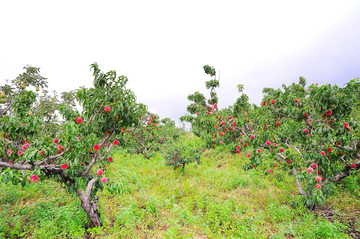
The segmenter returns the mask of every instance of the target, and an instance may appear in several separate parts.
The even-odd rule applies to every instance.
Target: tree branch
[[[292,174],[293,173],[296,185],[298,189],[299,195],[306,195],[306,194],[303,189],[300,182],[296,176],[297,176],[297,173],[295,168],[293,166],[292,170]]]
[[[42,161],[38,163],[36,163],[37,166],[41,165],[45,163],[47,163],[48,160],[56,159],[57,158],[64,155],[67,151],[69,151],[70,148],[68,147],[66,150],[57,155],[52,156],[48,157]]]
[[[100,146],[103,147],[108,139],[114,134],[114,132],[112,132],[110,133],[109,134],[106,138],[104,138]]]
[[[336,145],[334,144],[335,147],[343,149],[353,150],[353,148],[348,146],[344,146]]]
[[[240,130],[240,132],[246,136],[249,136],[244,132],[243,128],[237,127],[235,126],[236,129]]]
[[[93,159],[89,165],[88,166],[85,172],[77,174],[80,176],[84,177],[88,175],[92,167],[96,162],[99,156],[99,154],[100,153],[96,152]],[[102,140],[101,147],[104,146],[104,145],[108,139],[112,136],[114,132],[110,133],[109,134],[103,141]],[[108,150],[107,153],[112,147],[112,145],[111,145]]]
[[[338,174],[333,177],[326,180],[323,184],[327,183],[328,181],[332,182],[336,182],[340,181],[348,176],[349,176],[350,172],[350,170],[352,170],[352,168],[349,166],[351,165],[346,165],[343,170],[338,173]],[[360,168],[360,162],[356,162],[356,164],[355,162],[356,168],[354,169],[353,170],[359,170]]]
[[[289,147],[295,149],[302,157],[302,154],[298,148],[292,145],[288,144],[285,142],[285,145]]]
[[[79,175],[77,176],[81,176],[84,177],[88,175],[92,167],[95,163],[97,159],[98,155],[98,152],[96,152],[93,159],[88,166],[85,172],[77,174]]]
[[[95,116],[98,114],[95,114],[91,115],[91,116],[88,122],[87,123],[88,126],[94,117]]]
[[[278,112],[274,111],[275,109],[276,111],[276,108],[272,106],[268,108],[273,109],[272,111],[271,109],[271,112],[278,115],[279,116],[287,117],[288,118],[295,119],[295,117],[292,117],[288,115]]]
[[[91,179],[88,184],[86,190],[85,196],[89,198],[90,198],[91,193],[93,186],[96,182],[98,180],[96,176],[95,178]]]
[[[281,153],[276,153],[285,160],[287,157]]]
[[[6,143],[11,144],[21,151],[21,152],[25,152],[25,150],[15,142],[12,141],[6,138],[3,138],[3,139]]]
[[[10,102],[10,104],[8,108],[6,110],[2,111],[0,115],[1,115],[1,116],[6,114],[7,112],[8,111],[12,108],[13,104],[13,102]]]
[[[30,170],[30,171],[34,170],[35,166],[31,165],[26,165],[17,163],[13,164],[0,161],[0,167],[5,168],[15,169],[20,170]]]

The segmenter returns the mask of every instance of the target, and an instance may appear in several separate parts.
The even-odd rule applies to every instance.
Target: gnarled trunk
[[[87,187],[86,193],[84,193],[82,189],[78,189],[77,194],[78,196],[81,201],[81,205],[82,207],[86,213],[91,223],[91,227],[97,227],[101,226],[100,215],[100,214],[97,208],[97,204],[100,197],[96,197],[93,199],[90,197],[93,185],[97,180],[97,178],[93,178],[95,179],[90,180]]]

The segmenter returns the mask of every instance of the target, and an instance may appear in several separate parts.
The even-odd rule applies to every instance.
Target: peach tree
[[[173,140],[180,136],[180,129],[175,126],[175,122],[168,118],[161,119],[156,115],[149,112],[145,110],[141,118],[141,123],[136,127],[126,130],[125,139],[126,143],[126,147],[129,153],[141,154],[147,159],[154,157],[156,152],[162,149],[164,145],[172,144]]]
[[[277,179],[281,179],[275,172],[280,171],[293,174],[299,194],[304,195],[306,204],[310,206],[324,201],[324,195],[331,193],[332,183],[337,182],[359,169],[360,148],[360,137],[358,128],[359,106],[359,79],[352,80],[342,88],[335,85],[311,86],[306,89],[306,80],[300,76],[299,84],[283,85],[283,90],[267,88],[263,90],[264,98],[260,106],[250,104],[247,95],[243,94],[244,85],[238,85],[238,90],[241,95],[232,106],[221,110],[213,110],[201,93],[196,92],[187,98],[192,102],[187,109],[189,114],[185,115],[181,119],[192,123],[192,128],[195,133],[205,139],[208,147],[219,145],[235,153],[246,152],[249,161],[243,167],[247,170],[257,168],[258,166],[267,167],[266,174],[273,174]]]
[[[270,149],[284,168],[290,168],[295,177],[299,194],[309,195],[306,201],[309,207],[314,203],[321,203],[324,199],[324,193],[331,193],[332,182],[337,182],[355,172],[360,167],[360,136],[358,127],[359,105],[359,92],[360,88],[359,79],[350,80],[343,88],[329,84],[320,86],[313,84],[306,88],[306,80],[300,76],[299,83],[288,86],[283,85],[283,90],[265,88],[262,106],[259,113],[268,117],[254,117],[260,126],[268,125],[267,131],[257,129],[258,135],[267,135],[267,140],[272,142],[265,147]],[[301,185],[300,180],[305,182],[305,189]]]
[[[200,159],[202,154],[204,150],[204,143],[201,138],[191,137],[186,137],[184,135],[173,142],[167,145],[162,152],[162,154],[165,160],[165,165],[172,167],[176,171],[179,167],[184,173],[186,164],[195,163],[199,165],[202,163]]]
[[[187,112],[189,113],[181,117],[180,120],[191,123],[192,127],[192,132],[196,135],[204,138],[206,142],[208,147],[214,146],[212,136],[215,132],[214,128],[214,115],[216,115],[218,111],[217,105],[218,103],[218,98],[215,89],[219,87],[220,85],[219,81],[216,77],[216,70],[208,65],[205,65],[203,68],[206,74],[208,74],[211,78],[210,80],[205,82],[206,88],[210,90],[210,97],[208,100],[201,92],[196,92],[188,96],[188,99],[191,103],[187,107]]]
[[[123,140],[124,127],[133,127],[139,124],[139,118],[144,107],[143,105],[136,103],[136,98],[132,91],[125,87],[128,80],[125,76],[118,76],[114,70],[106,73],[102,73],[95,62],[91,67],[93,72],[94,80],[92,88],[82,88],[69,92],[62,93],[61,96],[49,94],[46,90],[47,80],[40,75],[39,68],[26,66],[25,72],[9,83],[1,86],[2,104],[0,110],[0,131],[2,136],[0,143],[0,160],[1,180],[5,183],[20,184],[24,186],[28,183],[34,183],[38,181],[47,179],[57,181],[70,193],[78,196],[92,226],[101,226],[97,192],[104,188],[104,184],[109,183],[106,174],[108,164],[112,162],[111,150],[119,145]],[[43,89],[41,93],[36,91]]]

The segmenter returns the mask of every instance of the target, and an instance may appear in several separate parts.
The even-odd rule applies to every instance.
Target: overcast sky
[[[219,108],[226,107],[234,103],[238,95],[236,86],[240,83],[245,85],[245,91],[249,96],[252,103],[259,104],[262,98],[262,88],[267,87],[279,88],[283,83],[288,84],[298,81],[299,76],[305,77],[309,83],[330,84],[343,85],[351,79],[360,77],[360,1],[346,0],[256,1],[195,1],[148,1],[17,1],[0,1],[0,83],[3,84],[5,79],[14,79],[27,64],[41,68],[42,75],[48,78],[50,89],[60,91],[72,90],[84,86],[90,87],[93,81],[89,66],[92,62],[97,62],[103,71],[116,70],[119,75],[126,75],[129,79],[128,87],[134,91],[139,101],[149,106],[149,110],[163,117],[169,117],[176,120],[186,112],[188,94],[198,91],[208,94],[205,89],[204,82],[209,79],[203,72],[202,65],[209,64],[221,72],[219,95]]]

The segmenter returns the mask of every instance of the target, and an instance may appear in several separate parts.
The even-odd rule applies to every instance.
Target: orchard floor
[[[106,189],[98,195],[101,196],[99,205],[104,226],[100,228],[85,229],[88,222],[86,215],[80,207],[80,201],[75,197],[68,194],[57,184],[51,181],[39,181],[24,187],[0,184],[0,238],[204,238],[360,238],[360,202],[359,193],[346,187],[337,189],[335,195],[329,199],[325,205],[313,212],[305,208],[297,195],[293,179],[289,176],[277,173],[284,181],[279,181],[274,178],[274,173],[265,175],[266,168],[246,172],[241,168],[246,159],[238,155],[231,155],[221,151],[209,150],[204,153],[201,165],[192,164],[187,166],[184,173],[166,166],[160,155],[148,160],[136,155],[125,157],[123,151],[117,152],[106,176],[111,180],[118,183],[118,192],[112,194]]]

